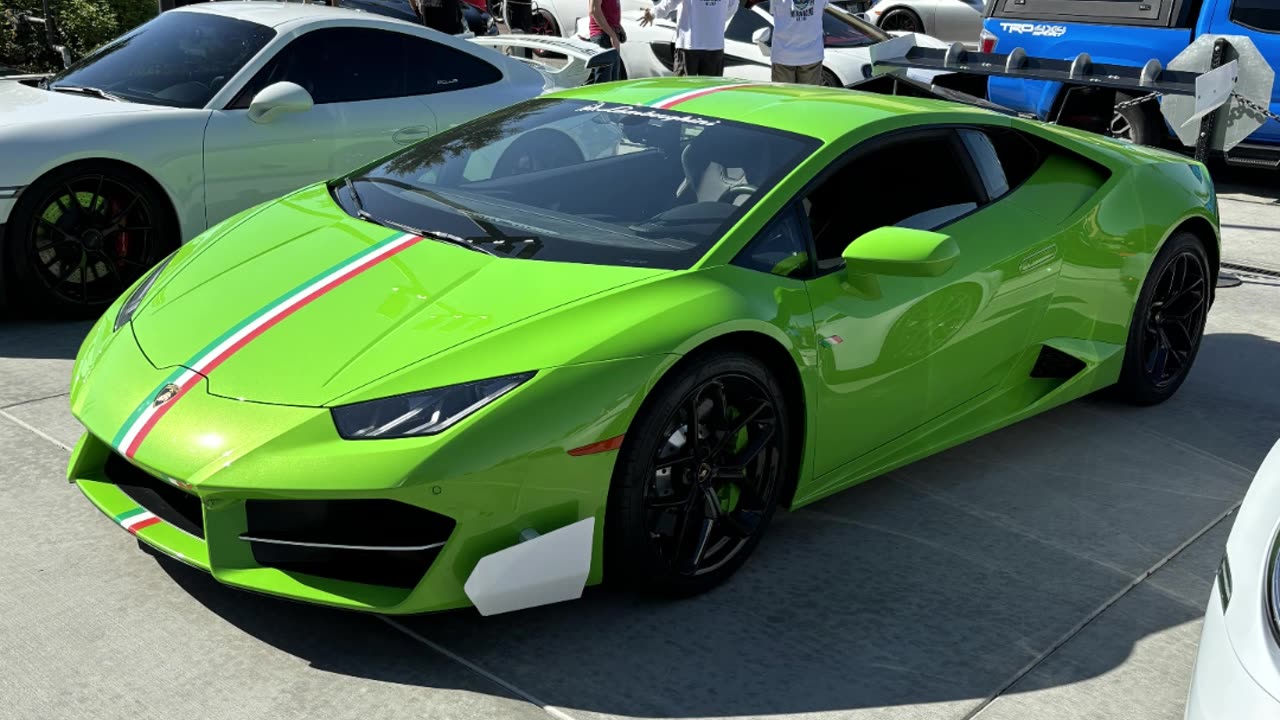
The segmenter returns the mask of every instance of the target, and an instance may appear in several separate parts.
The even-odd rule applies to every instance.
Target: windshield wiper
[[[357,217],[368,222],[397,229],[415,235],[462,247],[491,256],[498,257],[498,253],[458,236],[440,231],[431,231],[418,228],[405,224],[372,215],[364,208],[362,200],[352,180],[349,176],[344,181],[344,185],[347,190],[355,208]]]
[[[99,88],[87,86],[55,85],[48,85],[46,89],[59,92],[68,92],[88,95],[102,99],[109,100],[116,102],[128,102],[124,98]]]

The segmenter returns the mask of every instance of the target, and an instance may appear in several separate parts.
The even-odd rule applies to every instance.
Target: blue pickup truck
[[[983,52],[1009,52],[1020,46],[1031,56],[1065,59],[1087,52],[1094,62],[1140,66],[1153,57],[1166,64],[1203,34],[1248,36],[1273,68],[1280,67],[1280,0],[987,0],[980,46]],[[1169,142],[1172,135],[1154,102],[1123,106],[1132,97],[1121,92],[1107,97],[1102,108],[1085,93],[1067,92],[1062,83],[992,77],[987,86],[989,100],[1002,106],[1067,123],[1093,116],[1098,130],[1142,144],[1159,145]],[[1264,167],[1280,167],[1280,122],[1270,120],[1227,155],[1228,162]],[[1270,112],[1280,112],[1280,81],[1272,90]]]

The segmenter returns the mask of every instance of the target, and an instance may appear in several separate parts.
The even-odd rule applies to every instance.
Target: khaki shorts
[[[777,82],[816,85],[822,85],[822,62],[803,65],[788,65],[772,64],[772,81]]]

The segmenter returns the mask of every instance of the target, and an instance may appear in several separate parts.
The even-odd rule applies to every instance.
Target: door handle
[[[393,133],[392,138],[395,143],[402,145],[408,145],[428,137],[433,133],[433,129],[428,126],[410,126],[398,130]]]

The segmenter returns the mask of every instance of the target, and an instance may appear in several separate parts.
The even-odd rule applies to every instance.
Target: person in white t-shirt
[[[823,17],[828,0],[769,0],[774,23],[771,35],[771,47],[772,81],[779,82],[821,85],[824,54],[824,40]],[[765,0],[745,0],[748,8]]]
[[[676,32],[674,66],[675,74],[679,76],[723,76],[724,66],[724,32],[727,24],[739,7],[739,0],[661,0],[651,9],[646,7],[640,25],[646,26],[652,23],[655,17],[660,17],[676,11]]]

